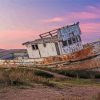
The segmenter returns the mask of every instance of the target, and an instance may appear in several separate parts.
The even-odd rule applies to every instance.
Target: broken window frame
[[[35,45],[32,45],[32,50],[35,50]]]
[[[74,36],[74,32],[72,31],[73,32],[69,33],[70,37],[73,37]]]
[[[69,46],[68,45],[67,39],[66,41],[62,41],[63,47],[65,46]]]
[[[38,45],[36,43],[35,47],[36,51],[38,49]]]
[[[73,43],[71,38],[69,38],[68,41],[68,45],[72,45]]]
[[[77,35],[76,38],[77,42],[81,42],[81,38],[80,35]]]
[[[38,44],[34,44],[36,45],[32,45],[32,50],[38,50]]]
[[[76,40],[76,37],[72,37],[72,42],[74,43],[78,42]]]
[[[46,47],[46,43],[43,43],[43,46]]]

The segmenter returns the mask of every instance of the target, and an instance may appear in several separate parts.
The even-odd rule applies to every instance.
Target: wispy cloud
[[[74,12],[70,13],[66,15],[63,17],[58,17],[60,16],[49,19],[42,20],[42,22],[47,23],[52,23],[65,22],[63,21],[67,22],[65,21],[69,22],[77,20],[83,20],[96,19],[100,18],[100,14],[91,12]]]
[[[42,22],[47,23],[51,23],[60,22],[64,21],[64,18],[62,17],[54,17],[54,18],[42,20]]]
[[[88,23],[83,23],[80,25],[81,27],[82,32],[84,32],[84,34],[88,33],[92,34],[93,32],[93,34],[98,33],[100,32],[100,23],[90,23],[86,22]]]
[[[67,17],[68,21],[69,20],[77,19],[82,20],[95,19],[100,18],[100,15],[96,14],[98,13],[89,12],[83,11],[85,12],[76,12],[70,13]]]
[[[100,19],[100,9],[99,11],[100,7],[91,6],[87,6],[85,11],[82,11],[78,12],[80,11],[76,12],[70,12],[65,15],[61,16],[57,16],[49,19],[46,19],[42,20],[42,22],[47,23],[56,23],[60,22],[60,23],[65,21],[66,22],[71,22],[77,20],[82,20],[80,21],[85,20],[89,20],[96,19]]]
[[[100,9],[99,11],[100,7],[100,6],[96,6],[90,5],[86,7],[88,8],[87,9],[92,12],[99,13],[100,15]]]
[[[82,33],[82,39],[84,43],[91,42],[100,38],[100,23],[90,23],[86,22],[88,23],[81,23],[80,25]]]

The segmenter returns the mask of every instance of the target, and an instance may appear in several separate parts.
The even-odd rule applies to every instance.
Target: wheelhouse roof
[[[35,44],[48,43],[52,42],[61,41],[58,39],[57,32],[63,28],[67,27],[68,28],[79,24],[79,22],[78,22],[76,23],[75,23],[71,25],[69,25],[59,28],[56,29],[45,33],[43,33],[39,35],[40,37],[40,39],[37,39],[33,41],[29,41],[22,44],[22,45]]]

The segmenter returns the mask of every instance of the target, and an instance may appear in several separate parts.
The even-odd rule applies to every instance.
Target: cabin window
[[[32,49],[35,50],[35,46],[33,45],[32,44]]]
[[[38,45],[32,45],[32,49],[35,50],[39,49],[38,48]]]
[[[76,43],[76,40],[74,36],[72,39],[73,43]]]
[[[72,43],[71,39],[68,39],[68,44],[71,45]]]
[[[78,37],[76,37],[76,41],[79,42]]]
[[[35,48],[38,49],[38,45],[35,45]]]
[[[70,32],[72,33],[69,33],[70,37],[73,37],[74,36],[74,32]]]
[[[81,37],[78,35],[76,38],[77,42],[81,42]]]
[[[43,46],[46,47],[46,43],[43,43]]]
[[[68,46],[67,41],[62,41],[63,46]]]
[[[82,37],[78,36],[80,42],[81,42],[81,38]]]

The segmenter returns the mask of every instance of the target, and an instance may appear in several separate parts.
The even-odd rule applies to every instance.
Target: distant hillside
[[[0,52],[4,51],[6,49],[0,49]]]
[[[26,49],[9,49],[11,50],[0,49],[0,59],[13,59],[14,57],[14,53],[27,53]]]

